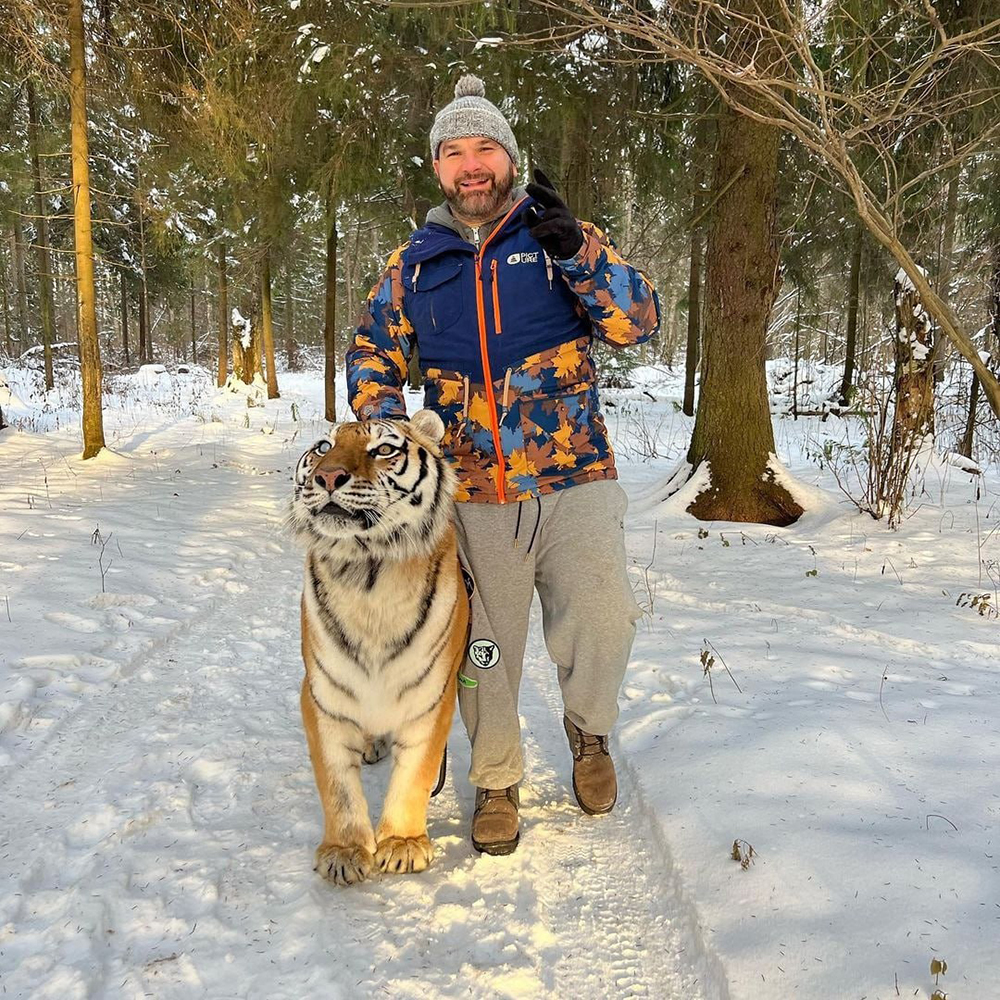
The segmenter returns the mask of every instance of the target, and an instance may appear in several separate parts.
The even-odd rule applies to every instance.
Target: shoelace
[[[512,803],[514,801],[511,789],[506,789],[483,789],[484,794],[482,800],[481,807],[493,800],[509,799]]]
[[[607,754],[607,737],[603,736],[584,733],[580,730],[578,750],[575,756],[577,760],[590,756],[595,756],[599,754]]]

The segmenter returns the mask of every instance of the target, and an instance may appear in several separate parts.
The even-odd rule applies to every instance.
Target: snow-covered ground
[[[283,399],[260,405],[214,389],[204,370],[175,374],[144,371],[111,382],[105,418],[110,451],[82,463],[74,389],[41,396],[35,376],[8,369],[0,406],[20,427],[0,433],[0,992],[13,997],[448,997],[851,998],[930,997],[932,958],[949,963],[937,987],[953,999],[1000,997],[1000,876],[996,862],[1000,799],[1000,621],[979,594],[997,602],[999,483],[995,467],[976,478],[942,463],[897,533],[854,511],[837,488],[827,463],[844,421],[776,417],[777,450],[808,513],[790,529],[696,522],[684,513],[684,494],[659,503],[657,490],[685,449],[691,423],[677,409],[679,378],[646,368],[634,388],[604,393],[631,508],[628,526],[635,595],[645,609],[624,691],[615,748],[623,778],[619,807],[611,817],[585,818],[574,805],[555,682],[536,620],[529,643],[522,700],[529,772],[522,790],[523,843],[508,859],[477,856],[466,838],[472,803],[465,736],[456,723],[447,787],[430,809],[438,854],[429,872],[337,889],[310,871],[321,819],[298,714],[297,600],[301,560],[279,527],[295,459],[321,429],[319,376],[282,374]],[[384,791],[387,763],[365,772],[373,800]],[[734,843],[753,854],[745,868],[731,857]]]

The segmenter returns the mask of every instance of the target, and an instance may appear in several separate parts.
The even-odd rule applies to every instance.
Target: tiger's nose
[[[322,488],[330,492],[345,485],[350,480],[350,474],[345,470],[341,468],[335,468],[316,472],[314,476],[314,481]]]

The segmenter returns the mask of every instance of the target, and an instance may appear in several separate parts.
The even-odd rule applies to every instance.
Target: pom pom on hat
[[[485,85],[481,79],[472,74],[468,74],[461,77],[457,83],[454,90],[456,98],[469,97],[485,97]]]

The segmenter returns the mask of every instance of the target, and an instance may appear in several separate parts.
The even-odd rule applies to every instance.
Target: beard
[[[439,180],[439,185],[453,213],[461,219],[477,224],[488,222],[495,218],[508,203],[513,187],[515,175],[513,163],[509,163],[505,176],[499,177],[486,173],[457,177],[453,186],[449,187]],[[464,181],[488,179],[489,184],[482,189],[467,191],[460,186]]]

